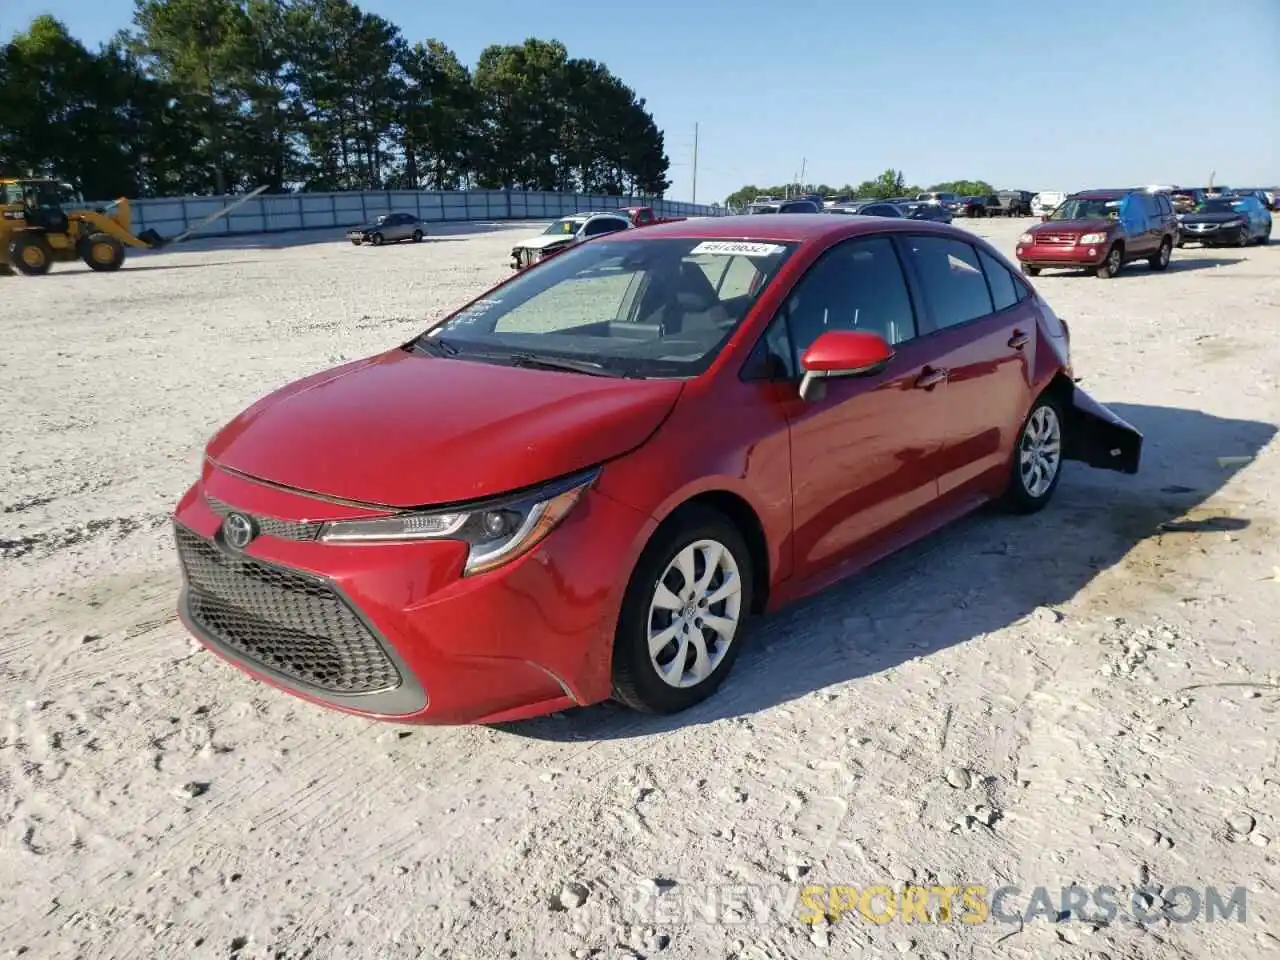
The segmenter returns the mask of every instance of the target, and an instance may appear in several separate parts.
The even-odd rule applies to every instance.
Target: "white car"
[[[551,223],[543,233],[520,243],[512,249],[512,268],[517,270],[524,269],[573,245],[594,237],[633,228],[629,218],[618,214],[604,213],[580,213],[564,217]]]
[[[1040,217],[1050,213],[1064,202],[1066,198],[1066,193],[1059,191],[1043,191],[1036,194],[1032,199],[1031,203],[1033,216]]]

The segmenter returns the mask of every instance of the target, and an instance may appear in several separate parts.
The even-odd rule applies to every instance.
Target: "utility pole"
[[[802,157],[802,164],[800,174],[800,179],[798,185],[798,190],[797,195],[799,196],[804,194],[805,174],[807,166],[807,159]]]
[[[695,121],[695,126],[693,150],[692,196],[692,203],[696,204],[697,180],[698,150],[699,123]]]

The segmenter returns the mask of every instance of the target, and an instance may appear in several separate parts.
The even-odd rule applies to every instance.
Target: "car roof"
[[[835,240],[866,233],[902,230],[938,233],[970,239],[973,235],[965,231],[932,222],[899,220],[873,216],[801,214],[778,214],[765,217],[750,215],[699,218],[651,226],[635,232],[635,239],[682,238],[695,239],[750,241],[799,242]]]
[[[1075,199],[1098,200],[1114,200],[1121,199],[1130,194],[1141,191],[1135,188],[1129,188],[1127,189],[1100,189],[1080,191],[1071,195]]]

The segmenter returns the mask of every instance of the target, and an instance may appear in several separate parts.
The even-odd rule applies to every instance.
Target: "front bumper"
[[[1185,226],[1180,228],[1179,239],[1183,244],[1192,243],[1198,243],[1206,245],[1235,244],[1239,242],[1243,234],[1247,233],[1247,226],[1243,225],[1226,228],[1214,225],[1207,229],[1197,229]]]
[[[353,243],[360,243],[365,242],[368,238],[363,232],[355,231],[350,231],[346,234],[346,238]]]
[[[184,581],[178,611],[186,627],[208,648],[256,678],[312,702],[370,718],[409,723],[496,723],[608,699],[613,636],[629,571],[653,524],[649,519],[593,490],[536,549],[506,566],[474,577],[460,577],[466,545],[450,541],[341,545],[314,540],[315,518],[327,509],[334,519],[349,516],[348,510],[211,469],[182,498],[175,514],[175,534]],[[255,518],[262,532],[240,552],[227,544],[221,530],[224,514],[233,509]]]
[[[1016,256],[1020,263],[1036,267],[1055,267],[1078,268],[1097,266],[1103,262],[1110,246],[1109,242],[1091,245],[1056,243],[1034,243],[1028,244],[1019,244],[1015,249]]]

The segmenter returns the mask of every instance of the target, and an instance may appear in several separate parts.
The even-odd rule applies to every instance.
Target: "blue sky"
[[[697,199],[721,199],[743,184],[771,185],[791,180],[805,163],[810,182],[858,183],[892,165],[921,187],[943,179],[984,178],[1001,188],[1040,190],[1155,183],[1201,184],[1215,171],[1217,182],[1232,185],[1280,184],[1280,0],[1127,0],[1111,4],[1025,0],[899,0],[857,3],[846,0],[649,0],[631,5],[609,0],[471,0],[447,4],[422,0],[362,0],[361,7],[394,20],[410,40],[440,38],[472,65],[484,46],[537,36],[562,40],[572,54],[601,60],[645,98],[666,138],[675,200],[691,198],[694,124],[700,129]],[[6,37],[43,11],[53,13],[92,47],[131,21],[133,0],[0,0],[0,36]]]

